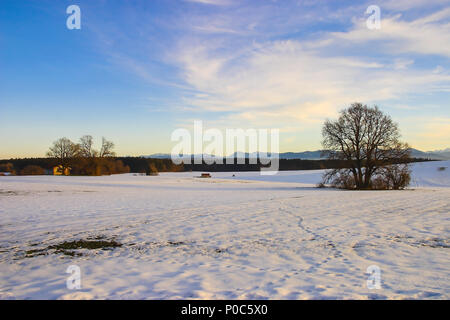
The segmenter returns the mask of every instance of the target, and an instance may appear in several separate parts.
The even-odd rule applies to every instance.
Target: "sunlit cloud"
[[[341,47],[351,47],[362,43],[367,44],[372,43],[376,45],[375,49],[384,53],[396,54],[411,53],[430,55],[431,54],[450,57],[450,8],[447,8],[421,18],[410,21],[402,20],[401,14],[391,17],[387,17],[382,20],[382,26],[380,30],[372,32],[366,28],[365,21],[361,19],[355,21],[353,29],[347,32],[334,32],[331,37],[324,43],[324,47],[331,45]]]
[[[370,30],[362,29],[356,23],[354,28],[347,32],[325,34],[314,42],[309,41],[305,44],[300,40],[253,42],[232,52],[221,50],[217,43],[205,43],[189,46],[187,41],[182,41],[176,59],[182,71],[182,76],[185,82],[201,94],[187,97],[185,101],[194,107],[208,111],[229,111],[237,113],[244,120],[270,118],[290,119],[294,118],[300,121],[308,121],[334,115],[337,109],[355,100],[366,101],[400,99],[409,93],[444,91],[450,87],[450,75],[443,69],[414,69],[414,59],[396,59],[392,62],[386,64],[379,62],[387,59],[371,58],[363,55],[351,56],[352,45],[361,41],[370,41]],[[397,38],[408,38],[412,27],[419,25],[417,21],[401,22],[396,18],[384,26],[385,30],[392,27]],[[416,44],[416,52],[424,54],[430,52],[437,54],[446,55],[445,45],[434,48],[420,49],[428,44],[425,42],[421,45]],[[343,45],[349,46],[344,54],[330,55],[333,45],[338,41],[349,41]],[[436,27],[429,30],[424,38],[433,36],[437,42],[445,41],[448,36],[440,34],[440,29]],[[389,43],[384,54],[391,55],[393,51],[408,50],[403,42],[399,42],[399,48],[394,48]],[[437,19],[419,19],[421,24]],[[247,110],[252,110],[253,116],[249,118]],[[383,39],[383,33],[374,38]],[[391,33],[388,40],[394,37]],[[389,34],[389,29],[384,34]],[[323,55],[324,50],[328,55]]]

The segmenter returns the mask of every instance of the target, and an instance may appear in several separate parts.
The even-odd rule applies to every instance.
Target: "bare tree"
[[[115,156],[115,152],[113,151],[114,147],[114,143],[111,141],[106,140],[103,136],[102,139],[102,146],[100,150],[99,156],[103,158],[104,157],[113,157]]]
[[[409,160],[410,149],[407,144],[400,142],[400,135],[398,127],[389,116],[382,113],[376,106],[372,108],[355,102],[351,107],[340,112],[340,117],[335,121],[326,121],[322,130],[323,139],[322,144],[329,159],[345,160],[347,167],[335,169],[327,172],[324,177],[325,181],[344,188],[369,189],[373,187],[372,177],[387,177],[388,173],[408,173],[407,164]],[[386,169],[401,165],[407,167],[403,170]],[[404,177],[403,182],[407,184],[409,180]],[[397,189],[405,186],[396,184]]]
[[[64,172],[66,168],[69,168],[70,164],[75,157],[79,155],[79,145],[75,144],[70,140],[64,137],[59,139],[53,143],[53,145],[47,153],[48,157],[59,159],[59,163],[62,167],[62,172]]]
[[[97,151],[93,149],[93,137],[90,135],[86,135],[82,137],[81,136],[79,144],[80,148],[80,156],[88,158],[91,158],[96,156],[98,152]]]

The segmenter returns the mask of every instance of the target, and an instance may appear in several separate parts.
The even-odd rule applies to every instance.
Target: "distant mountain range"
[[[412,149],[412,156],[418,158],[428,158],[436,160],[450,160],[450,148],[449,148],[442,150],[438,150],[423,152],[419,150],[415,149]]]
[[[415,158],[423,158],[437,160],[450,160],[450,148],[442,150],[429,151],[425,152],[412,148],[411,151],[411,156]],[[280,153],[279,156],[280,159],[295,159],[316,160],[325,159],[321,156],[322,150],[315,150],[317,151],[291,152]],[[231,156],[234,157],[243,158],[256,157],[258,153],[252,153],[252,154],[240,152],[236,152]],[[170,154],[157,153],[143,157],[150,158],[166,159],[170,158]]]

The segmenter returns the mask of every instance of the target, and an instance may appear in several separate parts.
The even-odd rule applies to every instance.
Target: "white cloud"
[[[315,40],[276,40],[248,37],[243,39],[216,36],[212,39],[199,36],[187,37],[180,41],[173,57],[180,69],[182,78],[195,92],[184,97],[184,102],[197,112],[212,112],[216,114],[209,125],[219,128],[236,127],[279,127],[287,142],[294,132],[305,133],[300,140],[302,144],[308,145],[308,137],[314,136],[318,146],[321,125],[326,117],[336,117],[337,111],[356,101],[368,103],[384,101],[404,106],[403,100],[413,94],[429,95],[450,91],[450,74],[442,67],[417,67],[415,59],[422,56],[436,55],[446,59],[450,56],[450,26],[446,21],[450,11],[442,10],[433,14],[410,21],[403,20],[400,16],[384,18],[381,31],[367,30],[364,20],[355,20],[353,26],[346,32],[321,33]],[[430,131],[435,123],[443,133],[438,138],[448,137],[448,132],[442,129],[442,124],[429,120],[433,125],[420,127],[421,134],[413,127],[407,127],[405,133],[414,132],[408,136],[422,146],[424,141],[432,138]],[[222,20],[222,28],[228,27],[226,20]],[[414,111],[417,106],[408,107],[409,112]],[[427,117],[421,117],[422,124],[427,122]],[[397,112],[401,112],[402,108],[396,108]]]
[[[381,48],[386,53],[396,54],[409,53],[423,54],[427,55],[432,54],[448,57],[450,57],[450,8],[448,8],[415,20],[409,21],[402,20],[400,15],[382,18],[380,30],[370,30],[366,27],[364,19],[355,21],[354,28],[348,32],[339,32],[333,33],[331,38],[323,45],[326,46],[332,44],[339,47],[346,46],[354,46],[358,44],[366,44],[373,43],[379,51]]]
[[[450,1],[448,0],[386,0],[380,2],[380,6],[383,8],[394,10],[398,10],[407,11],[407,10],[433,6],[434,5],[442,5],[446,3],[450,3]]]
[[[202,116],[208,115],[216,127],[280,127],[285,132],[304,130],[319,130],[324,118],[336,116],[337,111],[355,101],[369,103],[385,101],[401,110],[415,111],[416,105],[411,105],[411,96],[450,92],[450,76],[447,62],[450,57],[450,8],[436,9],[424,8],[426,3],[440,5],[437,1],[396,0],[380,2],[382,13],[381,30],[369,30],[366,26],[365,6],[361,3],[347,7],[335,8],[326,1],[320,1],[320,7],[315,2],[279,3],[263,1],[249,5],[240,2],[203,0],[189,0],[209,4],[166,23],[179,32],[175,44],[164,58],[164,62],[177,68],[179,79],[187,86],[179,91],[183,103],[180,108]],[[126,60],[120,61],[141,76],[152,80],[153,73],[145,68],[145,64]],[[402,13],[391,16],[388,10],[398,10]],[[343,30],[337,32],[323,30]]]
[[[186,97],[186,102],[200,110],[209,111],[230,111],[245,121],[265,123],[269,120],[273,123],[277,121],[285,124],[293,120],[305,123],[322,121],[325,117],[335,115],[336,110],[354,101],[368,102],[378,100],[398,99],[411,92],[429,93],[450,87],[450,75],[443,73],[433,73],[433,70],[411,70],[406,67],[412,65],[412,61],[397,61],[391,65],[384,65],[366,58],[344,57],[324,57],[313,51],[306,50],[298,40],[270,42],[253,46],[253,50],[246,50],[233,54],[220,56],[214,48],[202,47],[185,48],[179,55],[185,81],[197,91],[202,93],[202,97],[194,96]]]
[[[395,59],[394,64],[393,66],[395,70],[402,70],[406,69],[410,66],[414,64],[414,60],[410,59]]]

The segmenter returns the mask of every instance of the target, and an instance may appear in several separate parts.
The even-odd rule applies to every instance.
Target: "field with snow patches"
[[[286,171],[274,176],[261,176],[256,172],[214,173],[211,179],[193,178],[200,173],[164,173],[159,176],[118,175],[101,177],[15,176],[0,178],[0,299],[326,299],[450,299],[450,161],[414,164],[411,189],[402,191],[344,191],[314,188],[320,178],[322,171]],[[66,289],[67,268],[70,264],[81,267],[81,290]],[[381,267],[381,289],[368,289],[366,269],[373,264]]]

